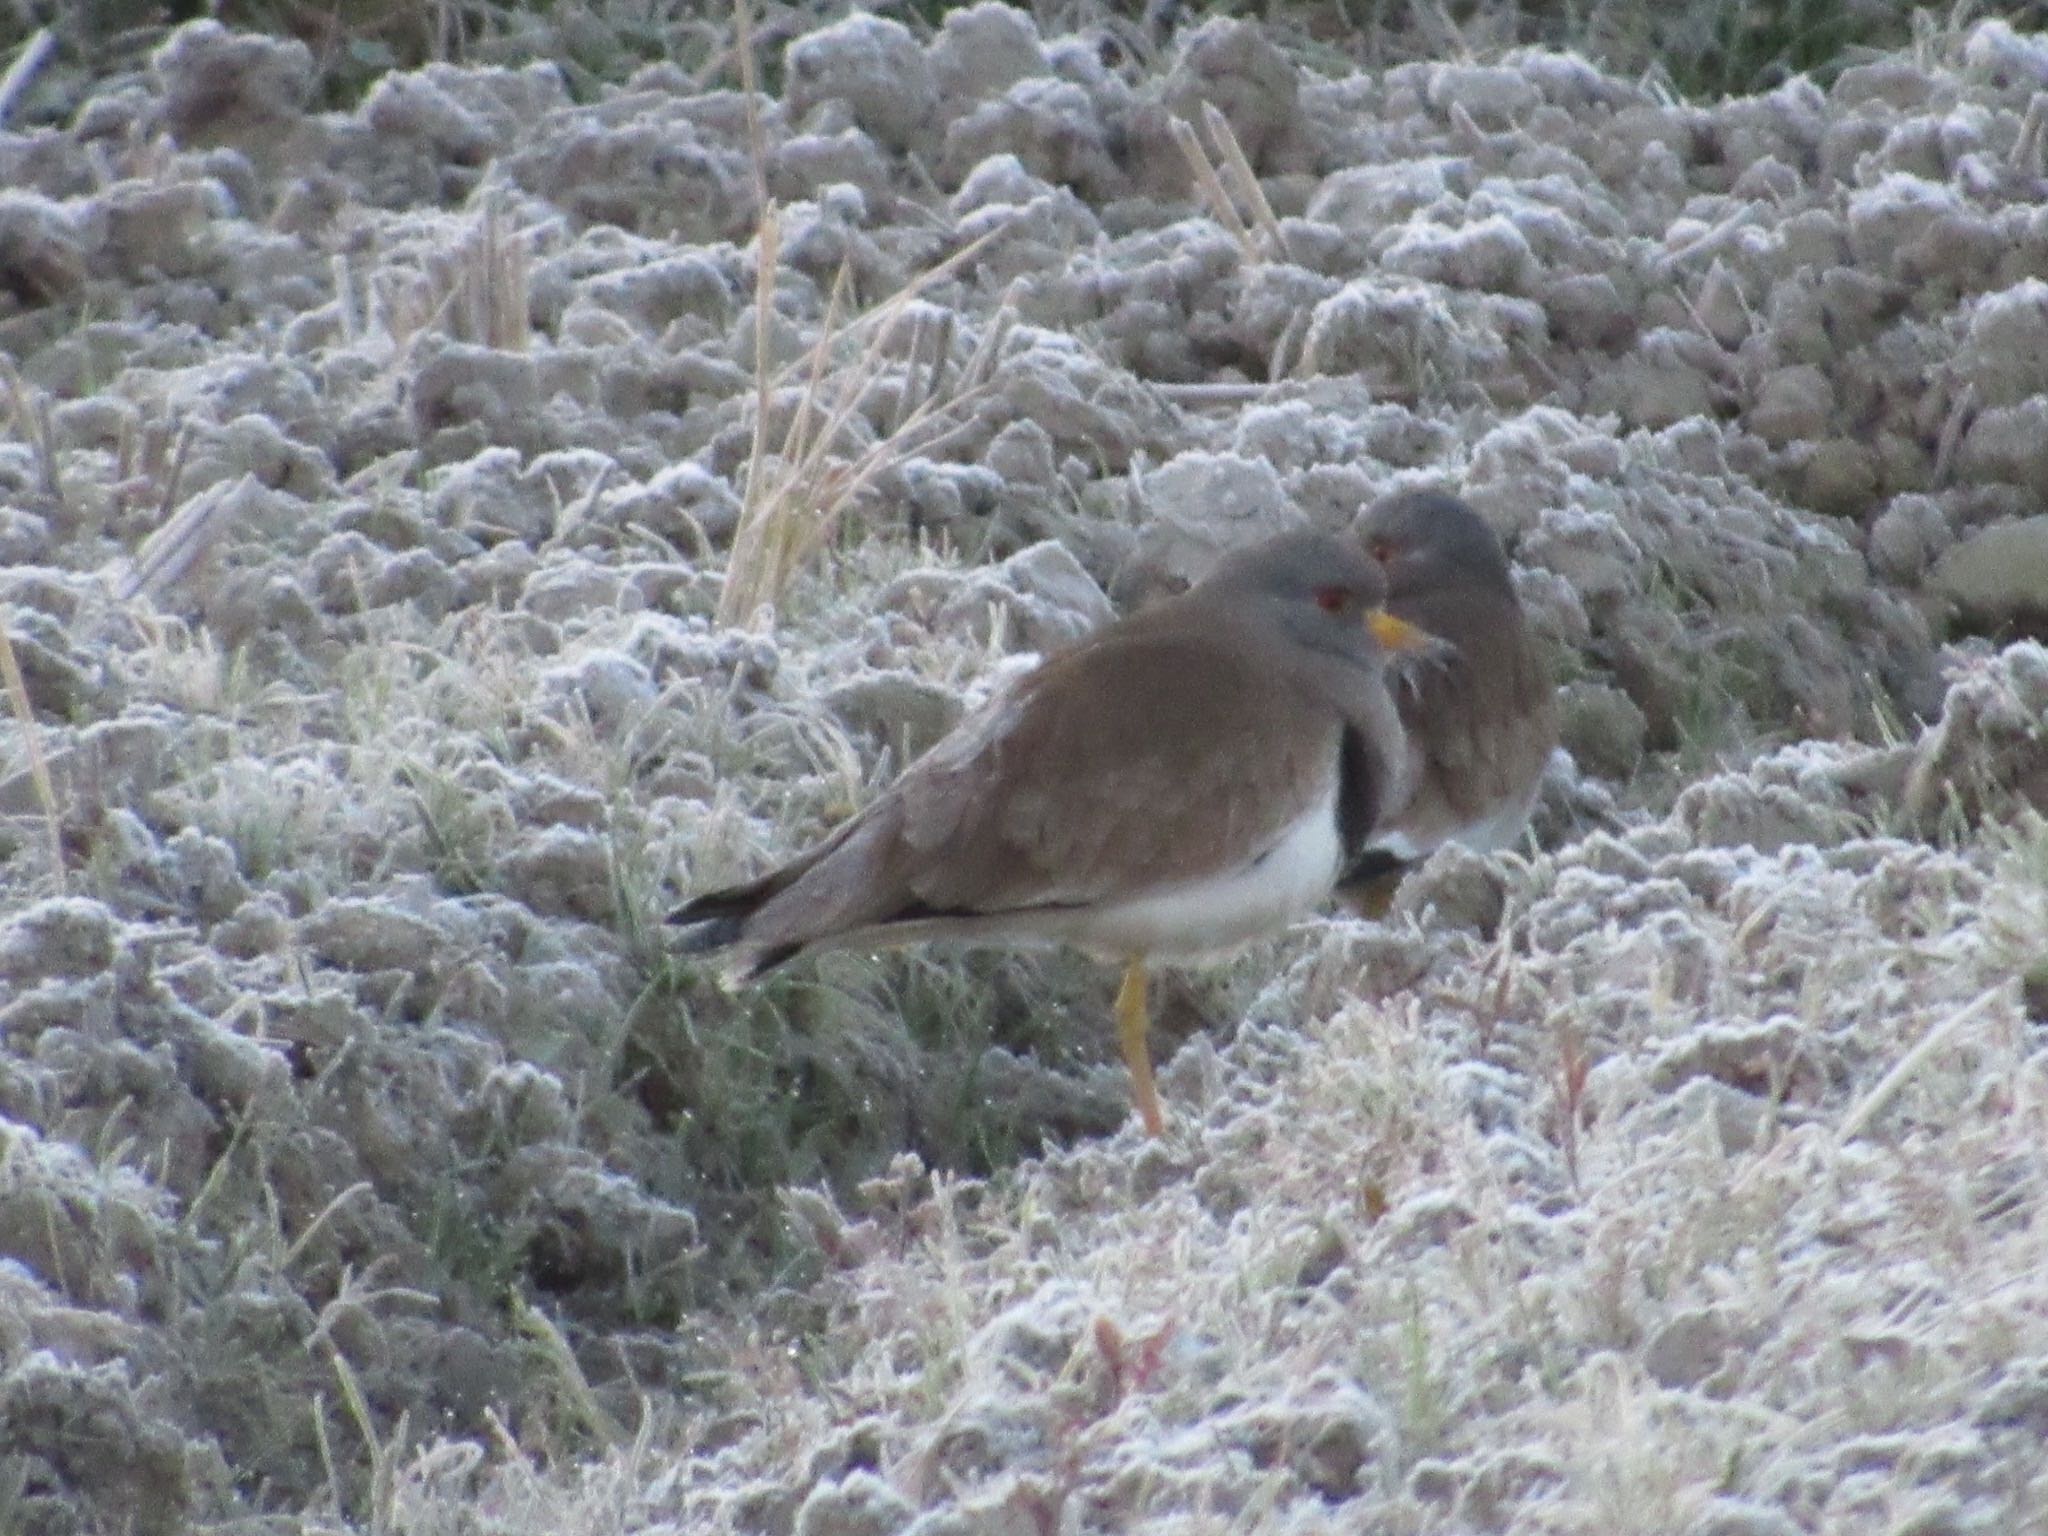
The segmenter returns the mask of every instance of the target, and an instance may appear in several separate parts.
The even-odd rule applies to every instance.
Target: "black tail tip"
[[[747,917],[693,910],[694,904],[686,904],[669,913],[667,923],[678,930],[675,952],[686,955],[703,955],[731,949],[744,944]],[[787,943],[740,953],[728,967],[728,976],[735,983],[750,982],[794,957],[804,946],[799,943]]]
[[[744,926],[744,919],[734,915],[696,911],[694,903],[687,903],[670,912],[666,920],[671,927],[679,930],[678,943],[682,953],[705,953],[727,948],[739,942]]]

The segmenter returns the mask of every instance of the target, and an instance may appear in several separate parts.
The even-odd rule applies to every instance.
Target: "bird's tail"
[[[875,892],[888,888],[871,880],[850,878],[868,870],[867,856],[857,856],[853,870],[829,879],[793,912],[780,903],[756,932],[756,919],[779,898],[799,886],[870,827],[870,818],[864,813],[849,819],[814,849],[749,882],[711,891],[690,899],[669,913],[668,923],[681,931],[678,948],[684,953],[732,952],[726,971],[735,982],[751,981],[810,947],[867,921]]]
[[[675,947],[677,952],[687,954],[708,954],[728,949],[739,943],[744,934],[745,915],[699,912],[694,901],[675,909],[667,918],[668,924],[679,930]]]
[[[747,950],[747,927],[755,912],[789,882],[785,871],[755,881],[702,894],[670,911],[666,922],[679,931],[676,948],[683,954],[706,954],[737,950],[728,969],[734,981],[748,982],[791,957],[801,946],[793,944]]]

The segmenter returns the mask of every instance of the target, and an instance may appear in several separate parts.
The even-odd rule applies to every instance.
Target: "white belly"
[[[1459,825],[1442,838],[1425,843],[1399,830],[1391,830],[1375,835],[1368,846],[1383,851],[1404,863],[1417,863],[1443,843],[1456,843],[1480,854],[1516,849],[1529,822],[1540,786],[1534,786],[1528,793],[1488,816]]]
[[[1453,840],[1476,852],[1486,853],[1513,849],[1517,846],[1529,822],[1536,798],[1536,788],[1532,787],[1529,793],[1503,807],[1491,816],[1466,824],[1453,835]]]
[[[1334,783],[1326,800],[1290,826],[1262,858],[1237,870],[1181,884],[1088,911],[1064,937],[1077,946],[1120,959],[1135,956],[1186,958],[1227,950],[1276,931],[1321,905],[1330,895],[1341,866]]]

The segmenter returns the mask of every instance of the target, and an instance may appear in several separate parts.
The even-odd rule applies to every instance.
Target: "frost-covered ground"
[[[1206,22],[1150,64],[985,3],[925,37],[865,16],[796,39],[752,98],[659,66],[579,102],[550,64],[389,74],[350,112],[315,112],[305,51],[198,22],[55,126],[0,133],[0,682],[0,1508],[8,1529],[160,1532],[270,1519],[425,1532],[1679,1531],[1719,1536],[2048,1532],[2048,828],[2048,580],[2048,43],[1994,21],[1764,97],[1689,105],[1551,53],[1323,79],[1250,24]],[[1110,979],[1085,961],[986,954],[833,959],[739,998],[663,952],[665,905],[816,835],[1023,660],[1196,573],[1218,548],[1415,483],[1457,488],[1501,527],[1565,691],[1566,739],[1528,859],[1441,858],[1408,883],[1389,922],[1317,921],[1167,999],[1169,1137],[1135,1134],[1106,1024]]]

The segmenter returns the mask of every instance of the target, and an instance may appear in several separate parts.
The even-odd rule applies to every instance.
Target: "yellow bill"
[[[1433,635],[1418,626],[1394,616],[1382,609],[1374,608],[1366,611],[1365,623],[1378,643],[1387,650],[1398,652],[1418,651],[1431,648],[1439,643]]]

